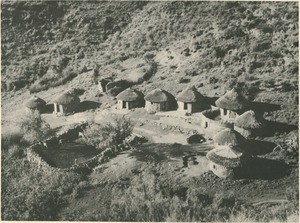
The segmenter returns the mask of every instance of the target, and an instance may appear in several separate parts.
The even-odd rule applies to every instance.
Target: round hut
[[[200,94],[194,86],[187,88],[177,95],[176,100],[177,98],[178,107],[178,111],[180,111],[188,113],[192,113],[200,111],[203,106],[204,101],[204,97],[201,93]]]
[[[146,102],[145,107],[148,112],[153,112],[166,111],[170,109],[170,98],[171,100],[170,93],[169,93],[161,89],[155,89],[147,94],[144,98]]]
[[[69,113],[74,112],[78,105],[79,105],[80,101],[79,97],[70,91],[66,91],[54,100],[54,113],[58,115],[66,114]]]
[[[25,104],[26,109],[27,113],[31,113],[35,111],[41,112],[40,113],[44,111],[46,104],[46,102],[42,99],[38,97],[35,94],[33,97],[28,100]]]
[[[220,110],[221,115],[221,119],[227,121],[234,121],[235,118],[246,110],[248,106],[248,102],[236,89],[232,89],[232,90],[228,92],[217,100],[216,100],[215,104]]]
[[[235,170],[241,166],[241,159],[243,155],[243,153],[239,152],[237,147],[235,147],[226,145],[224,146],[219,146],[212,150],[208,152],[206,156],[210,162],[209,163],[209,169],[217,176],[221,178],[225,178],[234,176],[233,175]]]
[[[139,91],[134,89],[128,88],[117,95],[116,97],[118,101],[118,108],[121,109],[126,109],[130,110],[130,109],[143,106],[144,98],[144,97],[143,93]]]
[[[251,110],[244,113],[235,119],[234,124],[234,129],[246,138],[250,137],[257,136],[261,135],[265,126],[264,120],[261,118],[257,117],[254,111]]]
[[[222,146],[226,145],[235,146],[239,146],[245,143],[245,139],[241,134],[234,130],[227,128],[217,133],[213,138],[213,140],[216,146]]]

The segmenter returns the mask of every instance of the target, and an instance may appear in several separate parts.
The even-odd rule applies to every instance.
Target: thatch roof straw
[[[152,91],[147,94],[144,99],[147,101],[153,102],[155,103],[159,103],[168,101],[171,97],[171,94],[161,89],[156,89]]]
[[[204,99],[204,96],[200,93],[199,93],[195,87],[196,86],[192,86],[187,88],[177,95],[177,97],[176,97],[178,101],[190,103],[200,101]]]
[[[241,153],[229,146],[220,146],[208,152],[206,156],[209,160],[217,164],[221,165],[225,167],[230,168],[238,167],[241,163],[241,158],[243,154]]]
[[[127,89],[118,94],[117,97],[118,100],[127,101],[134,101],[139,100],[144,98],[144,97],[143,93],[134,89],[128,88]]]
[[[213,141],[219,145],[230,145],[235,146],[243,144],[245,141],[245,139],[241,134],[234,130],[227,128],[218,133],[213,137]]]
[[[258,118],[254,112],[254,111],[251,110],[244,113],[235,119],[234,124],[235,125],[238,127],[245,129],[257,129],[263,127],[264,125],[262,118]]]
[[[237,110],[241,110],[246,108],[248,104],[248,102],[236,89],[232,89],[232,90],[228,92],[217,100],[216,101],[215,103],[217,107],[234,111]]]
[[[25,104],[25,106],[31,109],[39,109],[45,106],[46,104],[46,102],[42,99],[34,95],[33,97],[28,100]]]
[[[71,91],[67,91],[65,92],[55,99],[54,102],[55,103],[62,105],[76,104],[80,102],[80,100],[74,93],[73,95]]]

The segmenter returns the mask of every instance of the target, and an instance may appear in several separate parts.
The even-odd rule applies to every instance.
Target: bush
[[[2,165],[6,167],[2,169],[2,184],[1,203],[3,204],[1,207],[1,216],[3,220],[20,220],[24,221],[45,220],[58,220],[57,214],[66,203],[67,196],[71,193],[73,188],[81,181],[83,180],[83,176],[74,173],[46,172],[42,172],[33,165],[32,165],[24,159],[16,159],[13,161],[5,158]]]
[[[50,125],[44,121],[38,111],[34,112],[26,115],[21,122],[20,125],[21,130],[23,134],[23,140],[26,142],[32,143],[37,142],[42,140],[46,137],[50,135],[51,131]]]
[[[2,151],[8,151],[9,147],[15,145],[21,145],[21,142],[23,135],[21,132],[11,132],[7,133],[2,133],[1,138],[1,147]]]
[[[90,145],[94,146],[96,148],[101,150],[106,148],[107,147],[115,146],[116,145],[121,144],[126,137],[130,136],[133,130],[133,126],[132,122],[128,119],[123,117],[124,118],[122,118],[110,116],[105,118],[105,122],[100,124],[93,123],[91,124],[85,129],[84,134],[84,139],[87,144]]]

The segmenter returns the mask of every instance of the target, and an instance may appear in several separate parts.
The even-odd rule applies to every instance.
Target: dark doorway
[[[122,108],[125,109],[126,107],[126,102],[124,101],[122,101]]]
[[[187,110],[188,108],[188,107],[187,103],[184,103],[184,110]]]

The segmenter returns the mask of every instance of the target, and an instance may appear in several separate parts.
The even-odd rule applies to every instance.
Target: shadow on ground
[[[56,148],[45,150],[44,149],[42,154],[45,161],[51,165],[55,167],[63,168],[67,168],[75,164],[75,160],[76,158],[78,164],[85,161],[93,157],[98,154],[99,154],[99,151],[90,146],[89,146],[85,144],[74,142],[68,142],[70,143],[65,143]]]
[[[272,136],[276,133],[288,133],[294,130],[298,130],[298,126],[294,125],[290,125],[285,123],[283,123],[272,121],[266,121],[266,127],[264,132],[264,136]]]
[[[96,109],[100,107],[101,103],[92,101],[84,101],[80,102],[80,103],[77,108],[77,112],[82,112],[93,109]]]
[[[256,113],[261,114],[265,112],[267,112],[276,111],[281,109],[280,105],[267,103],[263,102],[251,102],[250,107],[250,108],[256,112]]]
[[[184,145],[176,143],[171,144],[161,143],[144,143],[131,152],[129,156],[131,157],[135,157],[138,161],[147,162],[159,162],[169,160],[172,158],[177,158],[181,159],[185,156],[197,156],[195,155],[205,156],[207,151],[211,149],[209,146],[200,144],[201,143],[190,145]]]
[[[272,152],[273,150],[276,146],[276,144],[271,142],[264,141],[252,140],[249,139],[245,145],[244,148],[245,152],[252,155],[263,155]]]
[[[45,107],[44,111],[41,113],[46,114],[52,114],[54,111],[54,104],[47,104]]]
[[[278,179],[288,175],[292,172],[290,166],[285,163],[280,161],[263,158],[253,158],[248,160],[247,160],[243,166],[237,171],[236,175],[238,178],[255,179],[263,179],[267,180]]]

